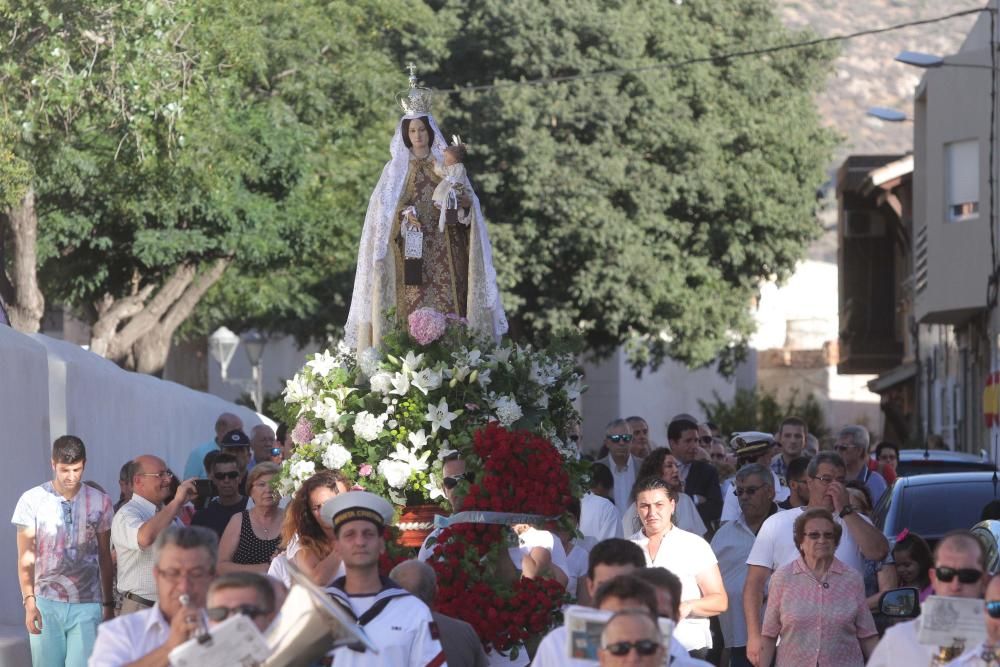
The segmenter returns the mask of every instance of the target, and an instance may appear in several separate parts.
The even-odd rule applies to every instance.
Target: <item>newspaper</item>
[[[241,614],[234,614],[218,625],[214,626],[206,637],[193,638],[175,648],[169,655],[169,664],[173,667],[203,667],[210,666],[243,667],[257,667],[267,659],[271,651],[255,624],[250,618]]]
[[[930,596],[922,603],[918,635],[918,641],[922,644],[934,646],[951,646],[957,643],[962,643],[966,646],[973,646],[986,639],[986,630],[984,616],[984,601],[979,598],[961,598],[941,596]]]
[[[567,637],[566,652],[567,657],[576,660],[588,661],[594,664],[598,664],[598,650],[601,644],[601,633],[613,613],[609,611],[605,611],[576,605],[570,605],[564,611],[565,625]],[[663,640],[663,644],[668,654],[675,622],[667,618],[661,616],[658,621]]]

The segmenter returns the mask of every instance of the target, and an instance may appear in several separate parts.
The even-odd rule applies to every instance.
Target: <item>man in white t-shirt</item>
[[[832,452],[819,452],[808,467],[810,504],[806,507],[821,507],[831,511],[845,530],[835,553],[837,558],[860,573],[864,572],[864,559],[882,560],[888,552],[888,543],[885,537],[867,518],[852,509],[845,486],[845,467],[839,455]],[[797,508],[773,515],[761,526],[747,560],[748,568],[743,598],[747,629],[747,659],[756,665],[760,646],[761,613],[767,579],[779,567],[797,559],[800,555],[794,543],[793,526],[795,520],[805,508]]]

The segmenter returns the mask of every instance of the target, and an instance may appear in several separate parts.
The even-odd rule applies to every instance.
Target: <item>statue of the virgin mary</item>
[[[404,323],[411,312],[424,307],[466,318],[470,327],[498,340],[508,329],[498,290],[490,243],[478,196],[468,187],[459,201],[462,214],[439,229],[439,213],[434,207],[431,196],[441,179],[435,166],[441,164],[446,143],[430,110],[431,91],[418,85],[412,64],[409,91],[398,98],[404,112],[390,144],[390,158],[369,201],[360,244],[353,295],[345,331],[345,342],[360,351],[378,345],[388,326],[388,310],[394,308],[396,318]]]

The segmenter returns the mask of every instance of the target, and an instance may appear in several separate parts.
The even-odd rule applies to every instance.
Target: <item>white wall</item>
[[[4,461],[0,473],[0,501],[7,517],[12,515],[17,500],[24,491],[51,478],[50,457],[52,439],[68,433],[82,438],[89,452],[85,478],[101,484],[116,501],[118,494],[117,480],[120,467],[126,461],[140,454],[154,454],[165,459],[171,468],[180,472],[192,448],[213,438],[214,421],[221,412],[230,411],[240,415],[248,429],[262,420],[253,412],[213,396],[149,376],[123,371],[118,366],[73,344],[39,335],[27,336],[0,325],[0,424],[4,438]],[[24,623],[17,580],[15,529],[9,524],[0,533],[0,625]]]

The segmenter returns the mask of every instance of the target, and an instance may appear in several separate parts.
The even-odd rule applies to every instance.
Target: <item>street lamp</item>
[[[256,330],[251,330],[243,335],[242,340],[244,344],[247,357],[252,369],[252,383],[253,387],[251,393],[257,412],[262,412],[263,390],[262,382],[261,361],[264,347],[267,340],[265,336]]]
[[[209,351],[213,359],[220,364],[220,371],[221,379],[226,383],[235,385],[247,390],[250,394],[257,412],[262,412],[263,390],[261,366],[263,351],[267,341],[266,336],[256,330],[252,330],[244,334],[242,338],[226,327],[220,327],[208,337]],[[252,379],[238,378],[229,378],[228,369],[237,348],[240,344],[242,339],[246,354],[252,370]]]
[[[903,112],[895,109],[884,107],[871,107],[867,109],[866,114],[887,122],[904,122],[908,121],[912,122],[913,119],[908,116]]]
[[[933,54],[913,51],[901,51],[895,58],[896,61],[909,65],[925,69],[938,68],[943,66],[947,66],[965,68],[977,68],[992,69],[992,65],[947,62],[944,57]]]

